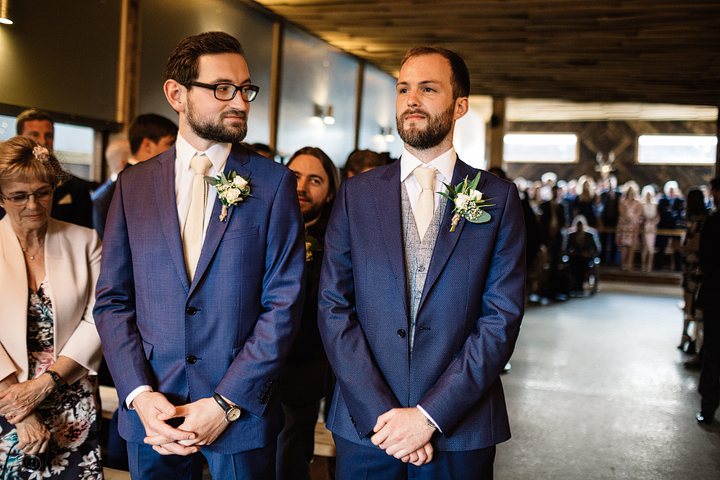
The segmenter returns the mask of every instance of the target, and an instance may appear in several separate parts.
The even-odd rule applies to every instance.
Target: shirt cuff
[[[151,386],[145,385],[141,385],[135,389],[126,397],[125,404],[128,409],[133,410],[135,409],[132,406],[132,401],[141,393],[146,392],[152,392],[153,390]]]
[[[439,426],[423,407],[419,406],[421,405],[416,405],[416,406],[421,412],[436,429],[441,433],[443,433]]]

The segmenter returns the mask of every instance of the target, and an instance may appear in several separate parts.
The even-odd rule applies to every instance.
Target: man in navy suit
[[[305,260],[304,227],[297,196],[295,174],[239,145],[246,133],[249,105],[259,90],[252,83],[239,41],[223,32],[211,32],[183,39],[167,61],[164,95],[179,115],[179,132],[176,144],[158,156],[120,173],[107,220],[104,251],[94,314],[103,343],[103,350],[121,400],[119,432],[128,442],[129,466],[133,479],[199,478],[201,463],[200,452],[206,457],[213,478],[275,479],[276,438],[283,425],[281,406],[273,388],[298,328],[304,290]],[[215,187],[202,182],[202,176],[233,175],[247,179],[250,191],[241,201],[226,196],[231,205],[224,209]]]
[[[337,445],[337,478],[430,479],[492,479],[495,445],[510,438],[509,424],[499,375],[512,354],[524,309],[525,261],[524,257],[525,231],[519,197],[515,185],[483,171],[476,189],[493,205],[484,208],[488,216],[476,223],[453,213],[454,203],[434,192],[447,192],[442,182],[454,187],[467,178],[472,181],[479,172],[458,159],[452,144],[454,123],[468,111],[469,75],[462,58],[446,49],[420,46],[405,54],[397,85],[397,127],[405,147],[400,160],[349,179],[341,185],[327,229],[319,301],[319,326],[328,357],[338,379],[327,424]]]

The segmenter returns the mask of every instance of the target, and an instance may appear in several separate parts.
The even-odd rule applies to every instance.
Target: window
[[[638,139],[638,163],[648,164],[701,165],[712,165],[716,163],[717,137],[704,135],[640,135]]]
[[[54,151],[60,161],[65,164],[66,169],[75,175],[87,180],[91,179],[93,158],[94,138],[94,128],[54,122]],[[8,140],[16,135],[16,117],[12,116],[0,115],[0,141]]]
[[[504,160],[508,162],[558,163],[570,163],[578,161],[578,144],[577,135],[573,134],[538,133],[530,133],[526,134],[505,134],[504,139]]]

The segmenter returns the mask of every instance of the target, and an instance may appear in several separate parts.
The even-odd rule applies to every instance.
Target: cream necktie
[[[190,166],[194,172],[194,176],[192,188],[192,197],[190,206],[183,233],[183,244],[185,252],[186,265],[190,281],[192,282],[200,255],[202,247],[202,242],[204,230],[204,216],[206,207],[207,195],[207,185],[203,178],[211,164],[210,159],[204,155],[196,155],[191,159]]]
[[[434,196],[435,176],[436,170],[433,168],[425,168],[419,166],[414,169],[414,174],[422,190],[419,195],[417,201],[414,214],[420,239],[422,240],[434,214]]]

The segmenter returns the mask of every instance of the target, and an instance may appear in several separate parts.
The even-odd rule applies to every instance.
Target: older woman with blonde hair
[[[15,137],[0,144],[0,203],[7,214],[0,222],[0,406],[0,463],[5,478],[97,478],[102,477],[99,455],[99,415],[96,397],[97,384],[94,376],[100,363],[100,339],[93,321],[94,292],[100,264],[101,248],[99,239],[93,230],[50,219],[54,187],[68,177],[53,154],[34,140],[22,137]]]

